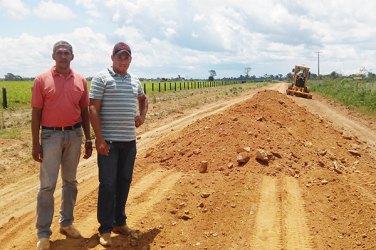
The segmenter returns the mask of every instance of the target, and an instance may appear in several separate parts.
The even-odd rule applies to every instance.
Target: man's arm
[[[95,142],[97,151],[100,154],[104,155],[108,155],[109,151],[109,148],[102,135],[100,121],[101,123],[100,114],[102,100],[98,99],[90,99],[89,109],[90,115],[90,121],[95,134],[96,138]]]
[[[138,95],[139,112],[139,116],[136,116],[135,122],[135,126],[138,127],[142,125],[144,123],[148,109],[148,100],[146,96],[147,95],[140,95],[139,97]]]
[[[92,144],[90,136],[90,127],[89,112],[88,107],[81,109],[81,113],[82,125],[85,137],[85,148],[84,159],[88,159],[92,154]]]
[[[40,136],[40,124],[42,112],[42,109],[34,108],[32,108],[32,119],[31,123],[32,141],[32,156],[34,160],[38,162],[42,162],[43,157],[43,153],[39,138]]]

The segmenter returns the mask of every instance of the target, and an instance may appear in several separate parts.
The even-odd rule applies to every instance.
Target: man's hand
[[[100,140],[96,139],[95,141],[96,145],[96,149],[98,153],[99,154],[107,156],[109,155],[109,151],[110,149],[108,145],[105,140]]]
[[[88,159],[92,154],[93,147],[92,146],[92,142],[90,141],[86,141],[85,144],[85,150],[83,158],[86,159]]]
[[[135,121],[135,126],[137,127],[141,126],[144,122],[145,121],[145,117],[143,116],[136,116]]]
[[[33,145],[32,150],[32,156],[34,160],[38,162],[42,162],[43,157],[43,153],[42,146],[38,143],[39,144]]]

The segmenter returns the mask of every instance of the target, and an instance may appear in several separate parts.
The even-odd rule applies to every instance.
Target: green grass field
[[[224,86],[226,85],[239,84],[239,82],[237,81],[226,82],[222,81],[216,81],[211,83],[207,81],[198,81],[176,82],[158,82],[146,81],[142,82],[142,86],[147,95],[152,94],[166,92],[175,92],[186,90],[198,89],[210,87]],[[7,102],[8,109],[12,110],[19,109],[30,108],[31,98],[31,93],[33,82],[31,81],[2,81],[0,83],[2,88],[6,88]],[[90,88],[90,81],[89,86]]]
[[[0,83],[2,88],[6,88],[7,102],[8,109],[16,109],[29,108],[31,100],[31,90],[33,85],[32,81],[4,81]],[[168,91],[177,91],[194,89],[212,87],[228,85],[233,84],[237,84],[240,82],[234,81],[230,82],[216,81],[212,83],[206,81],[178,82],[156,82],[146,81],[142,82],[142,86],[147,94],[154,93],[158,93]],[[1,103],[3,103],[3,99],[1,99]],[[90,88],[90,82],[89,85]]]
[[[372,116],[376,117],[376,82],[369,82],[358,80],[346,79],[333,79],[325,78],[319,82],[315,81],[310,81],[310,89],[314,92],[337,101],[360,112],[372,115]],[[154,95],[159,95],[169,91],[169,95],[181,95],[177,92],[189,90],[193,91],[197,89],[225,86],[233,84],[237,87],[238,82],[227,82],[217,81],[213,83],[210,83],[206,81],[198,82],[156,82],[146,81],[141,83],[148,96],[150,95],[157,100]],[[8,110],[26,109],[30,108],[32,81],[2,81],[0,84],[2,88],[6,88],[7,98]]]
[[[348,107],[361,113],[369,115],[376,118],[376,82],[369,82],[362,80],[354,80],[349,78],[339,79],[335,79],[325,78],[319,82],[315,81],[311,81],[309,85],[311,91],[315,92],[321,95],[336,101],[347,106]]]
[[[6,88],[6,92],[8,107],[8,109],[30,108],[31,98],[31,94],[33,83],[32,81],[2,81],[3,82],[0,82],[1,89]],[[3,105],[3,99],[1,99],[2,103]]]
[[[152,92],[152,82],[146,82],[141,85],[146,88],[150,104],[166,103],[164,110],[157,110],[153,112],[149,112],[149,116],[159,117],[163,117],[175,112],[196,107],[217,100],[226,96],[231,96],[236,95],[249,89],[256,88],[270,84],[266,82],[251,83],[243,83],[235,82],[231,84],[218,83],[214,84],[192,83],[185,83],[185,88],[183,83],[180,91],[180,83],[176,85],[177,91],[174,91],[175,83],[171,83],[172,89],[169,88],[170,83],[166,81],[166,92],[164,89],[164,82],[161,83],[161,92],[158,91],[159,83],[154,83],[154,92]],[[31,90],[32,82],[2,82],[3,86],[7,88],[8,108],[6,109],[0,108],[0,138],[16,138],[16,135],[21,136],[19,129],[30,126],[31,116],[31,107],[30,103],[31,97]]]

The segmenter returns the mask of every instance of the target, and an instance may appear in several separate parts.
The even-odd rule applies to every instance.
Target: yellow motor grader
[[[290,84],[289,85],[287,90],[286,91],[287,94],[301,97],[305,98],[312,99],[312,94],[309,93],[308,85],[307,85],[309,78],[310,74],[309,67],[299,66],[296,65],[294,69],[291,71],[294,73],[292,79],[292,83]]]

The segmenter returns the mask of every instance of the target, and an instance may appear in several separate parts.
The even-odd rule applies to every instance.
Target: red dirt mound
[[[145,156],[149,163],[156,163],[168,169],[174,168],[182,171],[186,171],[198,169],[202,161],[208,161],[208,171],[222,171],[226,176],[239,167],[245,168],[249,171],[269,175],[283,174],[298,177],[314,168],[325,168],[338,174],[357,171],[359,166],[372,166],[372,159],[364,153],[365,147],[360,141],[350,135],[344,135],[334,129],[328,122],[299,106],[290,98],[276,91],[269,90],[258,93],[251,99],[235,106],[226,111],[226,115],[220,113],[200,120],[184,129],[179,137],[166,140],[150,150]]]

